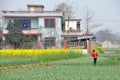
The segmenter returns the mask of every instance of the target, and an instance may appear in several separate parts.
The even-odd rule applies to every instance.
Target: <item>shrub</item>
[[[100,46],[96,46],[92,48],[93,51],[93,49],[97,51],[98,54],[104,53],[104,49]]]

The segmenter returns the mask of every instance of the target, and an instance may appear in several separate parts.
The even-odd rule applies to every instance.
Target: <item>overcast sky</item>
[[[94,21],[96,22],[94,23],[102,23],[103,25],[98,28],[93,29],[96,30],[105,29],[107,28],[114,32],[120,32],[120,0],[0,0],[0,10],[19,10],[17,9],[25,10],[27,9],[26,4],[40,4],[44,5],[46,11],[47,10],[53,10],[56,5],[59,4],[63,2],[68,3],[73,3],[74,7],[78,10],[75,13],[76,18],[81,18],[84,22],[85,18],[87,9],[88,6],[88,9],[91,13],[92,14],[94,15],[93,20]],[[85,26],[84,24],[81,26]]]

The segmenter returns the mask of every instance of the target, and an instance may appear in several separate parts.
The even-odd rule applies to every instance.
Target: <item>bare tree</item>
[[[111,41],[113,41],[113,37],[116,36],[108,29],[104,29],[106,30],[101,30],[97,32],[95,36],[96,36],[96,40],[101,43],[105,41],[105,40],[113,42]]]
[[[61,3],[56,6],[55,5],[55,10],[59,9],[62,10],[63,14],[63,19],[67,19],[70,18],[70,19],[74,17],[74,13],[76,12],[76,8],[75,8],[73,0],[71,1],[72,2],[66,0],[66,2],[70,2],[71,3]]]
[[[100,23],[96,23],[92,21],[94,20],[92,20],[94,16],[90,10],[89,10],[87,6],[86,16],[86,20],[85,18],[86,22],[86,34],[92,33],[91,32],[91,30],[95,28],[99,27],[104,24]]]

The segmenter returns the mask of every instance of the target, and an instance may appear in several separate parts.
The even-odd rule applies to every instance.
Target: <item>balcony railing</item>
[[[38,17],[51,16],[51,17],[56,16],[62,16],[63,15],[61,11],[0,11],[3,13],[1,15],[4,17],[9,17],[7,18],[11,17],[9,18],[14,17],[12,18],[19,17],[29,17],[27,18],[31,17],[29,18],[34,17],[32,18],[36,17],[34,18]]]
[[[55,11],[13,11],[5,10],[0,11],[3,13],[60,13],[62,11],[57,11],[59,10]]]
[[[63,30],[64,33],[69,32],[71,33],[76,32],[82,32],[84,30]]]

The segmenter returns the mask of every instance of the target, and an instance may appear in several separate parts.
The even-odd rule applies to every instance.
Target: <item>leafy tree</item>
[[[32,46],[31,41],[32,43],[32,38],[30,37],[24,37],[23,40],[22,48],[25,49],[30,49]]]
[[[22,26],[19,22],[18,20],[13,21],[15,22],[9,21],[9,22],[7,26],[7,30],[9,31],[7,36],[6,39],[7,42],[10,43],[14,44],[14,48],[20,48],[20,42],[21,42],[23,38],[23,34],[22,30],[23,32],[23,27]]]
[[[97,32],[95,36],[96,36],[96,39],[97,41],[102,43],[103,42],[106,40],[113,42],[112,41],[113,36],[114,34],[108,29],[104,29],[106,30],[101,30]]]
[[[95,34],[96,38],[96,41],[100,43],[101,43],[107,40],[108,41],[109,41],[116,44],[120,44],[120,39],[119,35],[120,37],[119,32],[115,33],[114,34],[111,30],[107,29],[104,29],[106,30],[100,30]]]

